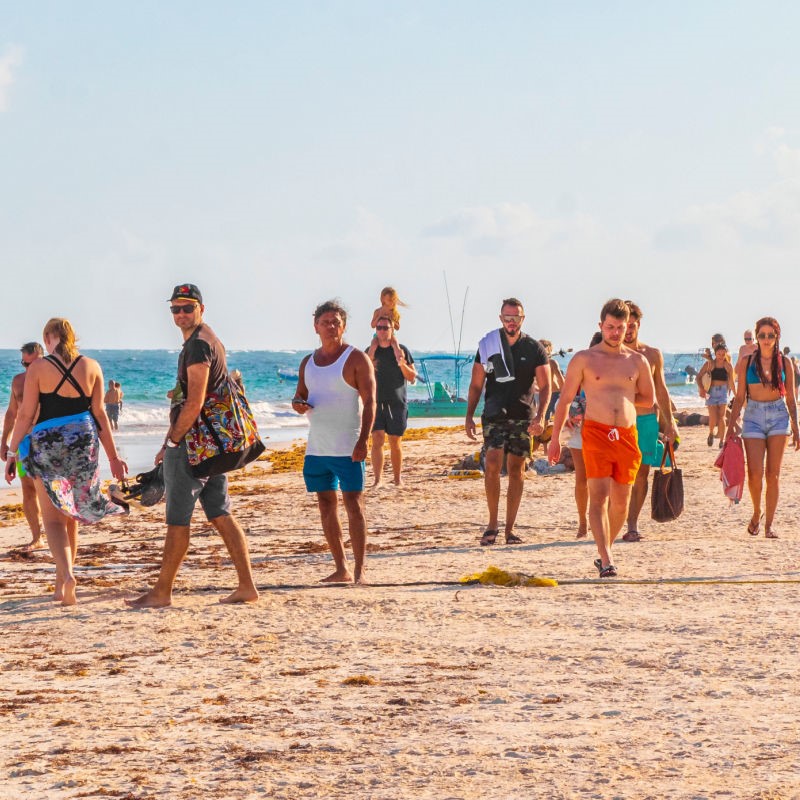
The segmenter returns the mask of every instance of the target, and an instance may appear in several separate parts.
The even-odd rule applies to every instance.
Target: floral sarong
[[[107,515],[124,513],[123,508],[113,503],[102,494],[99,475],[99,459],[100,441],[95,423],[88,411],[79,414],[51,419],[37,424],[19,446],[20,465],[30,477],[41,479],[52,503],[57,509],[85,525],[97,522]]]

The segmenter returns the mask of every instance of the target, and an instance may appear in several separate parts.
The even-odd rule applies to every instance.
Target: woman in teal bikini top
[[[758,535],[762,516],[765,516],[765,534],[767,538],[778,538],[773,525],[779,494],[779,475],[787,437],[791,430],[793,449],[800,450],[794,369],[787,370],[780,346],[780,325],[773,317],[763,317],[755,325],[758,348],[755,353],[737,363],[737,389],[731,410],[730,425],[726,440],[740,432],[746,453],[748,484],[754,510],[746,531],[752,535]],[[761,513],[762,493],[766,483],[765,514]],[[742,428],[738,423],[739,413],[746,404]]]

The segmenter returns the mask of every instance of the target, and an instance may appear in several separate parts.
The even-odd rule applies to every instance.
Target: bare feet
[[[398,479],[393,480],[394,485],[399,486],[403,486],[403,484],[402,479],[398,478]]]
[[[349,571],[345,568],[340,569],[342,570],[337,570],[330,575],[320,580],[320,582],[329,583],[353,583],[353,577]]]
[[[372,489],[376,489],[381,488],[383,484],[381,479],[377,479],[372,485],[371,487]]]
[[[576,536],[577,539],[585,538],[588,536],[588,532],[587,528],[583,526],[579,526]]]
[[[63,598],[63,583],[60,579],[56,579],[54,594],[52,599],[55,601],[61,601]]]
[[[44,549],[46,546],[46,544],[42,537],[33,540],[29,543],[20,549],[23,552],[31,552],[37,550]]]
[[[155,590],[151,590],[133,600],[125,599],[125,604],[132,608],[158,608],[171,606],[172,602],[171,594],[166,596],[156,593]]]
[[[259,598],[259,594],[255,587],[245,588],[240,587],[226,597],[219,600],[220,603],[227,604],[232,604],[253,603],[257,602]]]
[[[63,595],[61,599],[62,605],[67,606],[75,605],[77,603],[76,590],[76,580],[73,578],[69,578],[64,580],[62,588],[63,590]]]
[[[773,539],[777,539],[779,538],[777,533],[770,527],[765,530],[765,538]]]

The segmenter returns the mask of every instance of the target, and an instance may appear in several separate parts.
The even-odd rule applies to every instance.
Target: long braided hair
[[[780,346],[780,336],[781,332],[780,325],[774,317],[763,317],[755,323],[755,334],[757,338],[760,329],[765,326],[769,326],[773,328],[776,334],[773,346],[771,369],[771,377],[768,381],[762,369],[760,343],[757,350],[753,355],[755,374],[764,386],[770,386],[780,392],[781,397],[785,396],[785,388],[783,376],[784,372],[784,361]]]

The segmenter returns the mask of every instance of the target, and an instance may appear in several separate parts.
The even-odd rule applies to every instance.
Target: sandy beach
[[[211,798],[747,798],[773,800],[800,797],[800,667],[798,662],[800,454],[785,454],[776,541],[746,535],[750,498],[733,507],[724,498],[705,428],[683,428],[679,459],[686,487],[686,511],[676,523],[657,524],[642,515],[643,542],[615,544],[616,580],[597,580],[593,540],[577,540],[572,474],[542,477],[529,472],[517,528],[524,545],[478,547],[486,516],[482,480],[448,478],[448,471],[476,448],[458,427],[406,442],[405,485],[367,492],[370,587],[324,586],[317,581],[331,570],[314,497],[306,494],[298,471],[276,474],[262,461],[231,478],[236,514],[247,530],[261,599],[257,605],[230,608],[217,602],[235,583],[221,540],[196,512],[192,547],[180,574],[173,608],[129,611],[122,601],[153,583],[164,537],[163,505],[81,530],[77,572],[79,606],[64,609],[50,600],[54,570],[47,550],[27,556],[14,549],[29,540],[27,526],[5,506],[0,523],[0,629],[2,633],[0,705],[1,798],[126,798],[130,800]],[[459,579],[493,566],[559,581],[554,588],[459,585]]]

